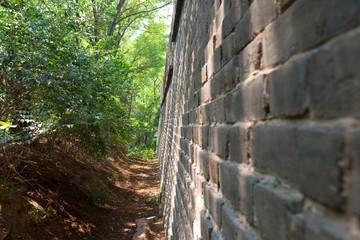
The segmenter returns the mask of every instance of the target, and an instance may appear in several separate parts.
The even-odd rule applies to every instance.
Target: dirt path
[[[7,164],[18,173],[10,181],[0,185],[0,221],[0,236],[6,236],[10,239],[33,240],[66,240],[71,239],[78,240],[131,240],[135,230],[135,221],[139,218],[154,216],[159,217],[159,188],[160,180],[158,162],[154,160],[143,161],[129,159],[125,160],[118,156],[109,159],[105,162],[89,164],[89,162],[79,161],[80,157],[73,154],[65,154],[61,146],[52,150],[50,155],[48,149],[39,148],[33,149],[26,148],[12,149],[8,152],[0,152],[0,180],[10,178],[5,176]],[[163,231],[161,217],[151,230],[151,239],[163,239]],[[8,189],[20,189],[17,193],[6,196],[2,193]]]
[[[110,180],[112,183],[114,188],[114,192],[104,206],[105,216],[98,216],[105,219],[101,221],[103,230],[94,231],[94,239],[102,239],[106,240],[119,239],[130,239],[134,232],[135,224],[135,220],[143,217],[158,216],[159,214],[159,174],[158,162],[154,160],[143,161],[139,160],[130,161],[126,169],[122,166],[118,164],[111,164],[124,178],[120,177],[115,177]],[[163,235],[158,231],[161,230],[161,222],[157,222],[158,226],[156,235],[153,237],[159,239]],[[108,233],[104,237],[104,231]]]

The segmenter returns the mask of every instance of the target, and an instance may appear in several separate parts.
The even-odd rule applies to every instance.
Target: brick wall
[[[158,150],[162,173],[162,201],[167,239],[267,239],[272,240],[295,239],[360,239],[360,39],[360,0],[212,0],[202,1],[178,0],[174,5],[174,17],[163,88]]]

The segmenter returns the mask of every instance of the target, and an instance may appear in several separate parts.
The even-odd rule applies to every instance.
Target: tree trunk
[[[121,15],[122,11],[122,8],[125,2],[125,0],[119,0],[119,2],[116,8],[117,10],[117,12],[113,19],[113,21],[110,27],[108,32],[108,36],[112,36],[114,33],[116,27],[117,21]]]

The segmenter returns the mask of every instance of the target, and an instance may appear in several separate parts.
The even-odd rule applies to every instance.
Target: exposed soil
[[[143,217],[156,216],[160,218],[151,230],[150,239],[163,239],[163,229],[161,219],[159,215],[159,169],[157,160],[144,160],[129,159],[120,153],[110,157],[104,162],[91,161],[85,158],[83,154],[71,144],[62,142],[50,145],[45,137],[29,148],[21,145],[13,146],[0,153],[0,239],[30,239],[52,239],[113,240],[132,239],[136,227],[135,220]]]

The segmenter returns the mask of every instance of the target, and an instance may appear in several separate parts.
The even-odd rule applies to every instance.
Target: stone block
[[[264,75],[260,75],[253,80],[249,82],[242,86],[242,90],[243,104],[242,109],[243,107],[243,118],[250,120],[260,120],[265,119],[267,112],[266,107],[267,107],[265,99],[265,93],[266,79]]]
[[[270,73],[267,77],[268,77],[270,108],[270,112],[273,117],[292,117],[304,114],[307,106],[306,72],[306,68],[308,61],[308,57],[307,56],[296,59],[295,61],[289,62]]]
[[[290,7],[293,2],[295,2],[295,0],[276,0],[276,4],[278,9],[278,12],[282,13],[289,7]]]
[[[209,59],[207,63],[208,77],[210,79],[220,70],[221,66],[221,48],[217,48],[214,52],[214,53]]]
[[[223,73],[222,77],[223,77],[222,81],[223,85],[223,92],[221,93],[227,93],[234,89],[239,82],[240,82],[239,73],[238,63],[238,59],[237,57],[233,57],[230,62],[224,66],[222,70],[221,70]]]
[[[212,232],[214,228],[211,218],[207,212],[206,211],[202,211],[201,214],[201,220],[200,218],[201,224],[201,233],[202,239],[206,240],[210,240],[211,238]]]
[[[224,235],[225,239],[234,240],[242,239],[245,240],[257,240],[256,236],[252,230],[248,227],[242,224],[233,211],[230,207],[225,204],[222,209],[222,232]]]
[[[234,38],[235,38],[235,34],[234,33],[230,33],[224,40],[222,46],[222,62],[223,66],[225,65],[234,57],[235,53],[235,49],[234,47],[235,43]]]
[[[212,231],[211,240],[225,240],[225,239],[221,233],[220,231],[214,230]]]
[[[200,95],[201,103],[206,103],[210,101],[211,99],[211,81],[209,81],[204,84],[205,85],[201,88]]]
[[[218,227],[221,227],[221,220],[222,208],[224,204],[224,200],[219,193],[215,192],[213,188],[209,185],[205,185],[204,198],[205,207],[208,209],[212,218]]]
[[[247,45],[271,22],[275,19],[277,14],[276,11],[276,6],[274,0],[255,0],[250,6],[248,10],[240,21],[236,26],[235,31],[235,51],[238,52],[240,51]]]
[[[320,49],[310,60],[308,69],[310,100],[311,108],[315,116],[321,118],[352,117],[360,117],[360,70],[359,66],[360,58],[360,54],[354,54],[360,52],[360,27],[356,30],[346,34]],[[359,1],[357,5],[360,5]]]
[[[259,171],[279,177],[295,186],[301,191],[312,198],[332,208],[339,208],[342,201],[340,193],[341,189],[341,173],[338,164],[343,155],[342,150],[344,146],[344,137],[342,131],[336,128],[329,126],[310,124],[275,123],[277,124],[266,125],[260,124],[253,127],[252,150],[251,155],[255,168]]]
[[[209,155],[208,151],[202,150],[201,149],[198,153],[197,158],[197,163],[200,169],[200,173],[208,180],[209,180]]]
[[[210,147],[212,151],[220,157],[224,159],[228,158],[227,157],[228,151],[228,135],[229,127],[225,125],[221,125],[214,127],[210,128],[210,140],[209,138],[210,143]]]
[[[225,118],[227,123],[234,123],[240,120],[243,116],[243,102],[242,91],[238,89],[232,93],[226,95],[224,105],[225,103]]]
[[[227,162],[220,162],[220,188],[224,196],[231,204],[234,209],[241,212],[246,218],[248,222],[253,224],[254,215],[253,212],[253,199],[254,185],[258,180],[253,174],[245,172],[239,168],[239,165],[233,163]]]
[[[222,97],[214,101],[215,106],[214,110],[215,116],[215,122],[220,123],[224,123],[225,121],[225,110],[224,105],[225,99],[226,98]]]
[[[305,0],[301,1],[295,1],[287,11],[286,11],[264,31],[264,62],[266,67],[273,66],[286,61],[291,56],[315,47],[321,43],[326,41],[339,34],[356,26],[360,23],[360,2],[357,0],[335,0],[330,2],[327,0],[320,0],[315,2],[312,0]]]
[[[360,216],[360,160],[360,129],[355,129],[357,130],[350,130],[350,132],[348,138],[349,152],[350,164],[352,168],[350,172],[350,178],[349,195],[350,211]]]
[[[251,77],[255,74],[262,68],[263,64],[263,58],[262,39],[262,35],[260,35],[252,41],[249,45],[247,45],[245,49],[240,53],[238,57],[239,75],[239,81],[245,81],[247,78]]]
[[[248,125],[246,124],[240,123],[242,124],[237,124],[232,127],[231,128],[229,132],[229,157],[230,161],[236,162],[239,163],[243,163],[247,162],[248,146]]]
[[[351,236],[347,229],[339,224],[328,219],[319,217],[309,212],[304,212],[306,213],[296,215],[291,217],[292,224],[293,238],[295,239],[318,240],[351,240],[358,238],[354,236]]]
[[[268,184],[260,183],[255,186],[254,195],[254,204],[255,210],[256,224],[261,234],[264,239],[273,240],[285,240],[290,239],[291,234],[289,221],[288,214],[292,213],[294,214],[302,210],[303,202],[303,198],[300,194],[294,193],[285,189],[280,189]]]
[[[210,182],[214,184],[215,186],[219,187],[219,166],[222,161],[217,155],[213,154],[211,154],[209,158],[209,168]]]

